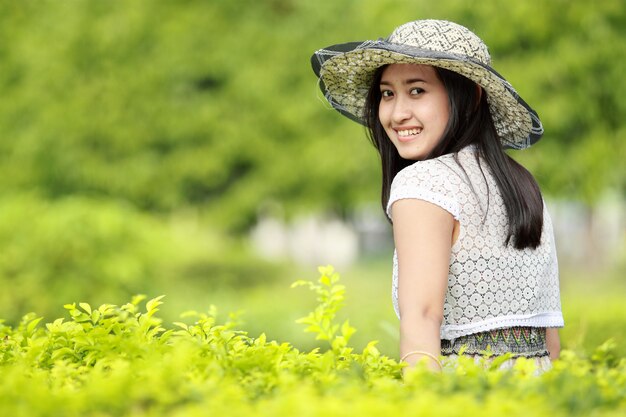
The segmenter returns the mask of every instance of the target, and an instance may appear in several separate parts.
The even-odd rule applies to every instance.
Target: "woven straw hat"
[[[452,22],[440,20],[420,20],[407,23],[395,29],[388,38],[375,41],[353,42],[335,45],[316,51],[311,58],[313,69],[320,81],[320,88],[331,105],[342,114],[364,125],[364,113],[365,100],[376,69],[386,64],[409,63],[430,65],[447,69],[460,74],[482,86],[486,94],[495,126],[504,148],[524,149],[538,141],[543,133],[543,127],[537,113],[525,103],[510,84],[491,67],[491,60],[487,47],[481,39],[465,27]]]

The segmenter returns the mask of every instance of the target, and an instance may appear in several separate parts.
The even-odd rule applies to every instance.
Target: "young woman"
[[[423,359],[434,369],[441,369],[441,356],[450,361],[461,353],[489,363],[495,356],[511,354],[502,367],[511,366],[518,357],[533,358],[539,372],[550,368],[550,359],[558,358],[560,349],[557,328],[563,326],[558,279],[558,269],[551,222],[538,187],[532,175],[504,152],[505,148],[524,149],[541,138],[543,128],[537,115],[519,96],[507,81],[492,69],[486,45],[468,29],[452,22],[436,20],[422,20],[407,23],[399,27],[386,39],[335,45],[316,51],[312,58],[312,65],[327,100],[342,114],[365,125],[382,161],[382,205],[393,225],[395,246],[392,293],[395,310],[400,320],[400,357],[410,365]]]

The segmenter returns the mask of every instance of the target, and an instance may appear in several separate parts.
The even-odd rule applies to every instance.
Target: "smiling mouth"
[[[399,138],[408,138],[419,134],[423,131],[422,130],[421,128],[411,128],[413,129],[397,130],[396,131]]]

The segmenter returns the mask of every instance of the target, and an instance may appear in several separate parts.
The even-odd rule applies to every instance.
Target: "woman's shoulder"
[[[457,176],[453,169],[454,155],[444,155],[439,157],[413,163],[399,172],[392,182],[387,205],[387,215],[391,218],[391,207],[395,201],[406,199],[415,199],[427,201],[436,205],[451,213],[454,218],[459,218],[460,208],[457,198],[460,181],[456,180]]]
[[[401,170],[396,176],[394,181],[399,183],[413,180],[417,180],[421,182],[426,181],[445,181],[452,176],[457,176],[464,171],[464,167],[474,151],[470,145],[457,153],[447,154],[434,158],[421,161],[417,161]]]

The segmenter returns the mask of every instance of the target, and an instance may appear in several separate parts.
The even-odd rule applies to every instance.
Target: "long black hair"
[[[482,159],[490,169],[502,196],[506,208],[508,220],[508,231],[505,246],[513,239],[513,244],[516,249],[535,248],[540,244],[543,224],[543,202],[539,188],[533,176],[523,167],[504,152],[490,112],[486,93],[478,87],[476,83],[454,72],[445,69],[434,67],[448,94],[450,111],[448,123],[441,140],[426,159],[435,158],[445,154],[456,153],[469,144],[475,144]],[[376,72],[368,93],[365,110],[365,118],[369,138],[380,154],[382,167],[382,182],[381,201],[384,211],[389,200],[391,184],[395,176],[399,171],[415,162],[401,157],[387,135],[379,120],[378,112],[381,95],[379,84],[385,67],[381,67]]]

